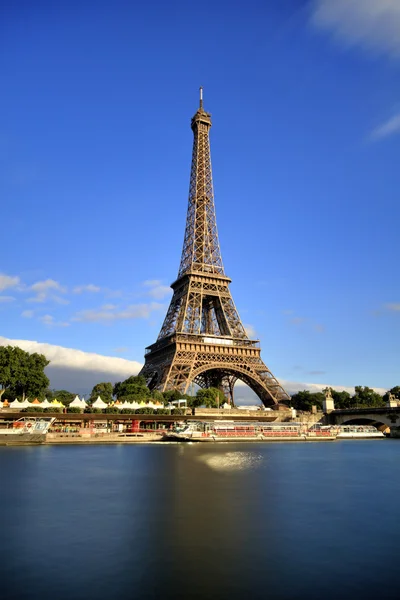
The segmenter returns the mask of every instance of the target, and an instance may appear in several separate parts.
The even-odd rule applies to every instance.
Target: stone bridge
[[[400,437],[400,405],[399,407],[367,408],[336,409],[326,414],[326,422],[330,424],[342,425],[343,424],[369,424],[374,426],[381,430],[385,430],[389,426],[391,433],[391,437]]]

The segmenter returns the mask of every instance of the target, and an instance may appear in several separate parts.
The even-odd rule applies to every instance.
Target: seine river
[[[8,599],[105,599],[177,598],[226,599],[331,599],[400,598],[400,440],[347,441],[310,443],[174,444],[95,446],[0,447],[0,504],[1,516],[0,597]]]

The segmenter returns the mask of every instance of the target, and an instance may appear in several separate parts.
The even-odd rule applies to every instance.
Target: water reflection
[[[154,598],[159,597],[216,598],[234,600],[244,597],[282,599],[297,598],[310,600],[380,596],[384,587],[384,598],[397,598],[397,558],[400,535],[397,504],[400,491],[397,442],[356,442],[328,444],[255,444],[120,446],[25,448],[0,448],[1,495],[0,509],[4,522],[0,532],[4,554],[0,566],[0,578],[9,600],[66,599]]]
[[[197,458],[212,469],[219,471],[229,472],[241,470],[255,469],[260,465],[263,459],[262,455],[254,452],[247,452],[239,451],[233,452],[229,452],[201,455]]]

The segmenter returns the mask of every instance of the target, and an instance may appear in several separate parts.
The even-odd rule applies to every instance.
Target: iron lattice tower
[[[185,233],[181,261],[177,280],[171,285],[173,296],[157,341],[146,348],[145,363],[140,373],[145,377],[149,388],[163,391],[175,389],[186,394],[192,381],[202,387],[215,387],[224,390],[226,396],[233,401],[233,387],[237,379],[244,381],[259,397],[266,406],[272,406],[291,399],[261,359],[259,341],[249,339],[232,299],[229,288],[231,281],[225,274],[220,251],[216,221],[212,177],[209,135],[211,124],[211,115],[203,110],[202,88],[200,88],[200,106],[190,122],[194,136],[190,180],[189,198]]]

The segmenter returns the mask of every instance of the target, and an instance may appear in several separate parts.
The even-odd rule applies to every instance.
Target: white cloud
[[[31,286],[32,291],[36,292],[37,293],[46,293],[50,290],[55,290],[60,292],[65,293],[66,289],[61,286],[59,282],[56,281],[51,279],[46,279],[48,280],[41,281],[36,283]]]
[[[60,304],[68,304],[69,301],[61,297],[57,294],[62,294],[66,293],[66,288],[62,286],[59,282],[51,279],[46,280],[37,282],[38,283],[33,284],[30,288],[37,296],[28,299],[28,302],[42,303],[48,300],[54,301]],[[53,292],[59,292],[56,294]]]
[[[9,276],[4,274],[0,274],[0,292],[5,290],[5,289],[17,287],[20,283],[20,278],[17,276]]]
[[[395,115],[377,127],[371,132],[370,137],[371,140],[376,140],[385,138],[400,133],[400,113]]]
[[[84,292],[96,293],[100,292],[101,288],[100,287],[93,284],[88,284],[86,285],[82,285],[74,287],[73,292],[73,293],[78,294],[80,294]]]
[[[400,0],[312,0],[311,7],[311,22],[315,27],[325,30],[330,30],[338,40],[347,45],[359,45],[380,54],[386,54],[393,57],[400,58]]]
[[[22,317],[27,318],[32,318],[34,315],[34,311],[32,310],[24,310],[21,314]]]
[[[71,320],[77,322],[97,322],[110,323],[117,320],[123,320],[143,318],[149,318],[152,312],[165,308],[162,304],[154,302],[147,304],[142,304],[130,305],[124,309],[113,311],[108,308],[103,307],[99,309],[83,310],[76,314]]]
[[[53,316],[49,315],[46,314],[46,315],[39,317],[39,321],[40,321],[44,324],[48,325],[53,324],[55,320]]]
[[[144,287],[148,288],[146,294],[156,299],[162,299],[167,296],[171,294],[171,288],[162,284],[161,280],[148,280],[143,282]]]
[[[15,297],[11,296],[0,296],[0,303],[4,303],[11,302],[15,300]]]
[[[85,393],[90,392],[92,387],[100,381],[109,381],[113,383],[123,380],[132,375],[137,375],[142,367],[142,363],[117,357],[112,357],[70,348],[34,341],[26,340],[10,339],[0,336],[0,346],[10,345],[17,346],[30,353],[37,352],[45,355],[51,362],[46,368],[46,372],[51,382],[50,387],[58,389],[68,389],[74,392]],[[280,379],[280,383],[288,393],[294,393],[298,391],[307,389],[312,392],[322,391],[325,387],[331,387],[339,391],[347,391],[353,395],[355,387],[342,386],[327,384],[319,384],[289,381]],[[259,403],[258,399],[249,387],[239,380],[235,386],[235,401],[242,403]],[[387,392],[385,388],[372,388],[380,394]]]
[[[35,341],[9,339],[0,336],[0,346],[8,345],[17,346],[31,353],[35,352],[43,354],[52,362],[45,370],[50,380],[50,387],[57,389],[67,389],[76,393],[88,393],[97,382],[104,381],[114,382],[123,380],[132,375],[136,375],[142,367],[141,363],[117,357],[111,357],[79,350]]]

